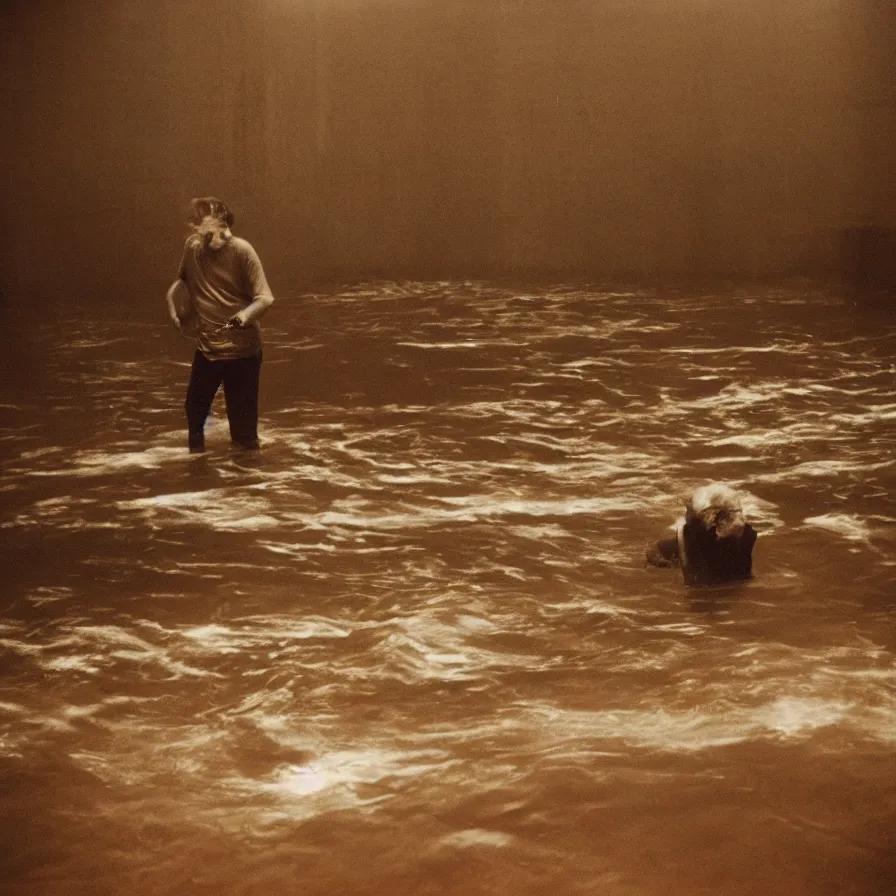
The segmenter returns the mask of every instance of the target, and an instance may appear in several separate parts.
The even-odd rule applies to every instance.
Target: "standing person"
[[[259,449],[257,429],[259,381],[262,353],[259,321],[274,301],[258,256],[249,242],[232,234],[234,216],[225,203],[213,196],[191,200],[190,225],[193,231],[186,241],[177,279],[168,290],[166,298],[171,322],[181,332],[197,339],[185,404],[190,453],[205,451],[204,426],[218,388],[223,384],[231,439],[234,445],[250,450]],[[178,308],[179,296],[187,293]]]

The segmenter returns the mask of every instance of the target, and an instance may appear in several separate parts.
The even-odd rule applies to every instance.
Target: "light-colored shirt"
[[[234,315],[249,305],[260,296],[272,296],[259,257],[249,242],[239,237],[232,236],[224,246],[217,250],[204,247],[202,238],[194,234],[187,238],[178,275],[186,284],[196,319],[198,348],[210,360],[250,357],[261,351],[260,325],[257,320],[242,328],[224,328],[224,324]]]

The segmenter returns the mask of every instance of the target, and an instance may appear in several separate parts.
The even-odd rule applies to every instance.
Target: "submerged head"
[[[204,247],[217,250],[224,246],[232,237],[231,228],[234,223],[234,216],[225,203],[216,197],[191,198],[190,207],[189,224],[195,233],[199,235],[203,242]]]
[[[713,483],[696,489],[688,502],[686,509],[686,522],[696,521],[708,531],[714,532],[717,538],[739,538],[744,531],[745,521],[741,499],[736,491],[723,484]]]

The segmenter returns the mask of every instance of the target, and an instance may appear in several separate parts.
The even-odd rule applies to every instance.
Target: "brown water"
[[[896,331],[891,316],[861,310],[825,291],[633,292],[571,286],[525,290],[457,283],[379,283],[279,300],[267,320],[260,457],[230,452],[220,404],[207,434],[208,456],[187,456],[181,410],[192,346],[165,327],[161,310],[67,308],[48,322],[8,307],[2,312],[10,372],[3,387],[2,683],[0,687],[0,819],[3,892],[22,894],[465,894],[648,896],[755,894],[882,896],[896,891],[896,698],[894,450]],[[642,547],[679,516],[686,491],[711,479],[740,487],[759,535],[752,582],[720,589],[686,590],[675,571],[644,568]]]

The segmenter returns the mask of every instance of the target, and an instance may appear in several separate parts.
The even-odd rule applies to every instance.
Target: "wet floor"
[[[12,373],[1,392],[3,618],[0,624],[0,872],[10,894],[394,894],[679,896],[780,893],[790,896],[882,896],[896,892],[896,739],[894,434],[896,427],[896,327],[890,314],[856,307],[830,289],[620,290],[575,285],[519,289],[490,283],[374,283],[279,299],[266,320],[260,456],[230,451],[222,402],[215,406],[204,457],[188,456],[181,414],[192,346],[165,326],[162,309],[68,307],[38,324],[13,306],[3,310]],[[680,516],[689,489],[715,479],[741,489],[758,538],[752,582],[715,589],[685,589],[676,571],[644,568],[644,548]]]

